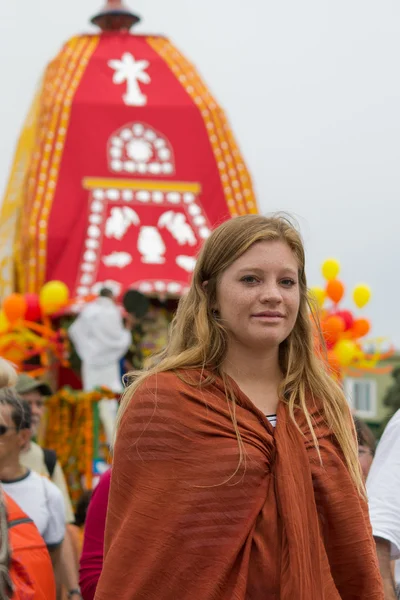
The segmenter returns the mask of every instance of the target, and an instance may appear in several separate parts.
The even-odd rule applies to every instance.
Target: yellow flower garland
[[[115,398],[115,394],[105,388],[89,392],[77,391],[70,388],[63,388],[51,397],[48,402],[48,414],[45,438],[45,446],[53,449],[57,453],[58,459],[65,473],[72,501],[76,503],[84,489],[91,489],[93,477],[94,443],[94,404],[105,398]],[[100,430],[99,438],[104,439],[104,433]]]

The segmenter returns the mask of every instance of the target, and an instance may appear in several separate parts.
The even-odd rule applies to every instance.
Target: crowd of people
[[[102,476],[93,493],[85,494],[74,514],[62,469],[54,452],[35,443],[50,387],[24,373],[15,378],[8,364],[0,365],[0,476],[3,497],[0,509],[0,597],[101,600],[275,600],[394,600],[400,596],[395,562],[400,556],[400,411],[390,421],[378,444],[365,423],[352,416],[340,385],[331,377],[321,352],[316,351],[314,308],[308,298],[303,244],[296,228],[285,218],[253,215],[231,219],[214,230],[199,255],[188,294],[179,303],[166,348],[135,375],[122,398],[117,417],[117,431],[110,469]],[[72,336],[86,361],[83,367],[85,386],[104,384],[108,376],[118,388],[118,361],[129,344],[127,330],[113,298],[108,293],[76,321]],[[109,320],[103,327],[99,322],[99,308],[106,308]],[[37,552],[23,554],[35,534]],[[19,544],[11,538],[19,527]]]

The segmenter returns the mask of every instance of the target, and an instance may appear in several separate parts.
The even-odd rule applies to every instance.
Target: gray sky
[[[373,321],[373,334],[389,336],[400,347],[400,322],[398,306],[400,298],[399,258],[400,206],[400,3],[396,0],[251,0],[246,2],[235,0],[126,0],[144,19],[137,32],[165,33],[196,65],[227,112],[252,174],[262,212],[284,210],[293,213],[299,220],[307,247],[309,285],[321,285],[320,264],[326,257],[334,256],[341,260],[343,281],[349,288],[361,281],[367,282],[373,290],[373,300],[363,313]],[[0,102],[0,190],[4,190],[15,142],[43,68],[69,36],[92,29],[86,23],[102,4],[102,0],[3,0],[0,4],[0,79],[2,92]]]

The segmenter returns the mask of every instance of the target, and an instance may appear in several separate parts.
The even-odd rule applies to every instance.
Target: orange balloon
[[[10,323],[12,323],[20,319],[23,319],[27,310],[27,302],[25,298],[22,294],[17,293],[13,293],[4,299],[2,306],[5,315]]]
[[[340,302],[344,294],[344,286],[342,282],[335,279],[328,282],[326,289],[327,296],[336,304]]]
[[[369,333],[371,327],[370,322],[366,319],[364,318],[360,318],[355,320],[352,328],[354,335],[355,338],[363,337]]]
[[[338,340],[340,335],[345,329],[345,322],[340,316],[335,315],[329,317],[321,323],[322,330],[325,340],[330,343],[334,343]]]
[[[357,337],[353,329],[349,329],[349,330],[343,332],[340,337],[341,339],[345,339],[352,340],[356,338]]]

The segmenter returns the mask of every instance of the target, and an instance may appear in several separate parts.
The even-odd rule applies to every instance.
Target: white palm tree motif
[[[177,213],[173,211],[167,211],[160,216],[158,223],[158,227],[161,228],[166,227],[167,229],[180,245],[188,244],[192,246],[196,245],[197,242],[195,234],[189,224],[187,223],[185,215],[182,213]]]
[[[112,60],[108,61],[108,66],[114,70],[113,83],[118,84],[127,83],[127,92],[123,95],[123,99],[126,105],[133,106],[144,106],[147,102],[147,96],[143,94],[138,83],[150,84],[151,80],[150,76],[146,71],[150,63],[145,60],[136,60],[132,54],[125,52],[120,60]]]

